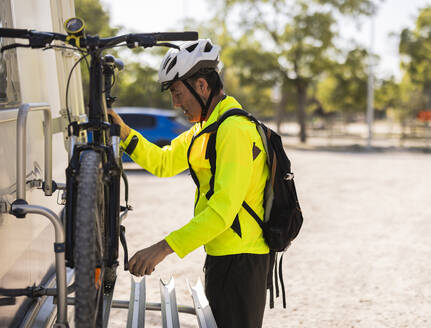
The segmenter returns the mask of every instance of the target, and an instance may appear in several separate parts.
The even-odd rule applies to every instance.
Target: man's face
[[[193,123],[195,122],[199,122],[202,109],[199,103],[196,98],[192,95],[185,85],[180,81],[175,81],[169,89],[171,93],[173,106],[176,108],[181,108],[189,121]]]

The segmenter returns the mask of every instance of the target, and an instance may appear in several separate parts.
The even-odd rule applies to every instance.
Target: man
[[[261,327],[266,299],[266,283],[269,266],[269,250],[262,236],[262,230],[242,205],[244,201],[263,219],[263,195],[268,173],[266,155],[261,138],[254,124],[245,117],[235,116],[229,117],[220,126],[215,139],[216,158],[215,175],[212,174],[207,152],[207,145],[210,138],[210,133],[198,134],[206,127],[213,123],[229,109],[242,107],[235,99],[224,94],[222,82],[217,71],[220,49],[209,40],[202,39],[183,44],[179,50],[173,48],[167,52],[159,70],[159,79],[163,90],[170,90],[174,107],[181,108],[190,122],[196,123],[193,127],[173,140],[169,146],[159,148],[128,127],[115,112],[111,111],[114,121],[121,126],[122,145],[134,161],[153,174],[159,176],[173,176],[190,167],[191,174],[197,186],[194,217],[183,227],[171,233],[161,241],[136,253],[129,261],[129,269],[132,274],[139,276],[152,273],[156,265],[173,251],[181,258],[204,244],[207,255],[205,263],[205,292],[218,326],[222,328],[228,327],[249,328]]]

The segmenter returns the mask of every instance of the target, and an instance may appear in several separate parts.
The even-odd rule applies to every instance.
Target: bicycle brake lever
[[[1,47],[1,48],[0,52],[3,53],[4,51],[20,47],[26,47],[26,48],[30,47],[30,44],[22,44],[18,43],[15,43],[8,45]]]
[[[161,42],[163,43],[157,43],[153,46],[162,46],[167,47],[174,48],[178,50],[180,50],[180,47],[174,44],[165,42]]]

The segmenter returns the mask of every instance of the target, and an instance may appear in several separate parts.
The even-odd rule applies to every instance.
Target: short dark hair
[[[211,68],[202,68],[194,74],[188,79],[194,82],[196,82],[196,80],[200,78],[204,78],[207,82],[209,86],[210,90],[216,93],[220,92],[223,88],[223,83],[217,71]]]

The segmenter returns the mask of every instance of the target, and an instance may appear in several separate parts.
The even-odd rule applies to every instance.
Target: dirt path
[[[350,152],[328,152],[295,150],[290,152],[305,220],[302,232],[286,255],[284,266],[288,308],[283,311],[280,300],[276,301],[276,310],[267,310],[264,320],[264,328],[286,327],[353,327],[357,328],[382,327],[431,327],[431,154],[399,152],[366,153]],[[127,220],[127,231],[130,254],[159,240],[172,230],[187,222],[192,216],[194,186],[190,177],[186,174],[167,179],[156,178],[140,171],[131,171],[129,175],[131,193],[130,198],[135,210]],[[195,282],[198,277],[203,278],[202,267],[205,254],[200,248],[181,261],[176,255],[169,256],[147,280],[147,301],[160,302],[158,281],[161,277],[166,282],[172,274],[175,279],[178,304],[192,305],[186,281]],[[128,299],[130,275],[121,271],[115,295],[116,299]],[[124,327],[126,320],[126,310],[115,310],[112,314],[110,327]],[[159,312],[147,312],[146,327],[162,327]],[[180,315],[181,327],[198,327],[196,319],[189,315]]]

